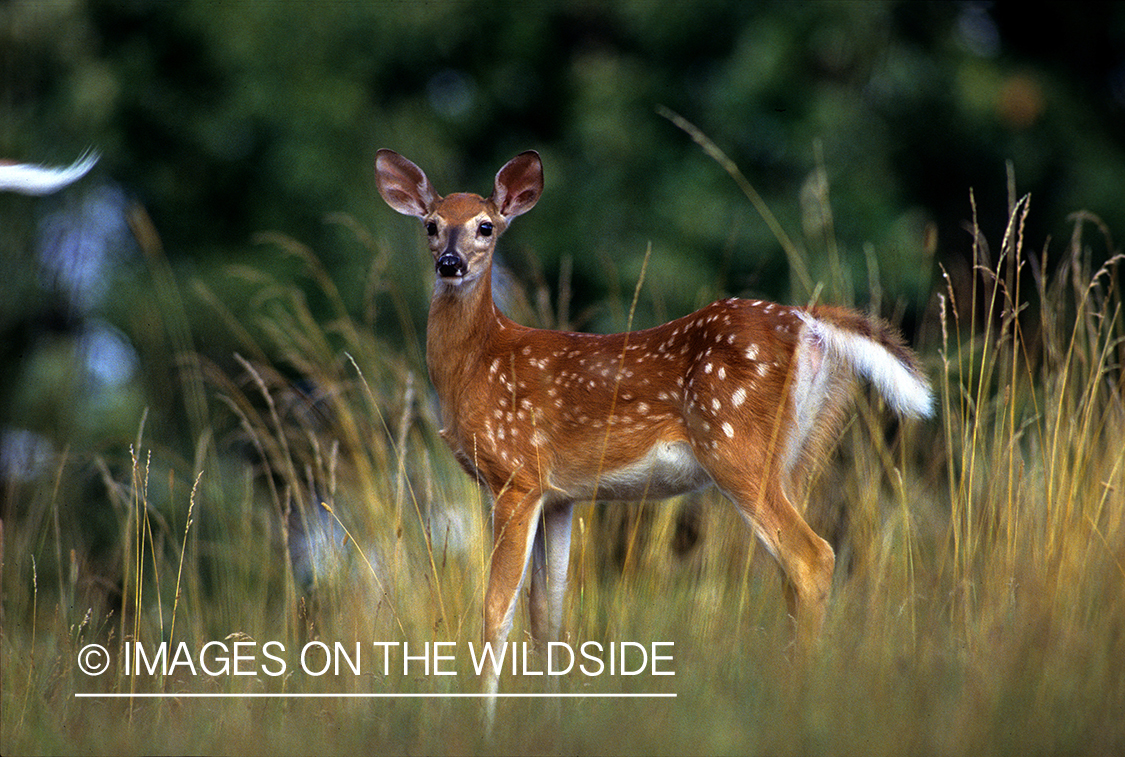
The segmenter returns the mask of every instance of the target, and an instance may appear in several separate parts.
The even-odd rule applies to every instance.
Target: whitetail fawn
[[[529,562],[531,636],[541,644],[559,637],[568,566],[574,502],[594,498],[629,500],[670,497],[714,483],[735,505],[783,570],[787,606],[802,636],[815,637],[825,613],[835,561],[833,549],[808,526],[795,507],[811,462],[833,441],[848,403],[854,372],[869,378],[899,414],[924,417],[931,412],[931,393],[914,355],[887,324],[838,307],[790,307],[754,300],[727,299],[655,328],[623,334],[600,335],[532,329],[508,320],[494,304],[490,279],[496,241],[512,220],[534,207],[544,187],[539,154],[525,151],[500,168],[490,198],[467,193],[439,196],[422,170],[392,150],[378,150],[375,167],[378,192],[395,211],[421,219],[437,271],[427,327],[427,362],[440,402],[444,438],[465,470],[487,486],[493,495],[493,547],[484,612],[484,642],[505,643]],[[485,690],[495,694],[498,681],[491,674]]]

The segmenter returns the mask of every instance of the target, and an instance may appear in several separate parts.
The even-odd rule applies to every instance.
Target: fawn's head
[[[486,199],[471,193],[454,193],[443,198],[437,194],[424,172],[410,161],[390,149],[378,149],[375,165],[376,183],[380,194],[390,207],[400,213],[417,217],[422,220],[439,279],[454,286],[471,281],[488,272],[497,239],[513,218],[531,209],[540,197],[543,187],[542,163],[537,152],[529,151],[520,154],[504,165],[496,175],[492,194]]]

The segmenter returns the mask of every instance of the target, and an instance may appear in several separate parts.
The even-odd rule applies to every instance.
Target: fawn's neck
[[[492,299],[491,270],[472,281],[453,286],[439,281],[436,285],[430,308],[427,329],[427,363],[432,383],[436,390],[442,407],[443,421],[447,426],[456,413],[464,395],[471,390],[474,373],[479,370],[483,357],[506,320],[497,310]]]

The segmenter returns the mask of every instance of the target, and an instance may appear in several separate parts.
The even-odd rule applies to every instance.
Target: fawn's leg
[[[536,644],[542,647],[548,642],[560,640],[564,600],[567,582],[570,553],[572,518],[574,503],[568,500],[543,506],[540,522],[532,552],[532,568],[530,594],[531,616],[531,633]]]
[[[541,492],[508,488],[496,497],[493,507],[493,545],[484,609],[484,643],[491,646],[497,654],[507,639],[537,531],[543,502]],[[490,668],[485,674],[484,692],[493,695],[498,691],[499,672]],[[486,724],[490,730],[495,715],[496,701],[495,696],[489,696],[486,707]]]
[[[734,440],[711,435],[699,438],[693,447],[699,460],[723,492],[738,508],[757,536],[778,562],[783,574],[784,591],[789,613],[796,625],[799,639],[803,646],[816,639],[822,625],[831,588],[835,557],[831,546],[808,526],[783,490],[778,473],[783,465],[779,455],[771,453],[769,443],[751,443],[739,448]]]

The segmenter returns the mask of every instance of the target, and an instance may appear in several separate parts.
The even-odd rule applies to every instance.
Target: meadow
[[[368,287],[391,306],[355,317],[311,250],[288,238],[262,240],[296,261],[317,291],[317,309],[298,286],[237,265],[230,272],[255,290],[255,323],[239,322],[216,295],[162,266],[158,238],[139,215],[132,226],[148,256],[161,320],[177,353],[176,382],[195,429],[190,456],[151,442],[143,417],[127,453],[64,452],[39,476],[8,480],[0,559],[0,752],[28,753],[389,754],[1120,754],[1125,752],[1125,376],[1120,268],[1109,233],[1090,217],[1076,213],[1070,238],[1035,249],[1022,236],[1030,203],[1012,197],[1005,238],[974,242],[975,266],[939,274],[915,344],[934,383],[938,412],[930,421],[898,424],[864,391],[808,502],[810,520],[839,539],[834,599],[820,644],[806,656],[794,651],[777,573],[731,506],[714,491],[669,502],[587,503],[576,514],[565,625],[569,644],[663,643],[671,676],[588,674],[503,676],[502,692],[567,694],[567,698],[501,699],[494,738],[483,736],[478,698],[413,696],[478,692],[468,644],[478,642],[489,550],[488,501],[445,451],[408,307],[401,279],[429,280],[422,252],[415,272],[393,271],[387,251],[353,220],[335,219],[372,259]],[[209,307],[241,343],[237,358],[224,367],[197,357],[177,308]],[[508,309],[522,322],[556,326],[561,320],[543,292],[511,286]],[[112,539],[93,550],[76,503],[103,499]],[[359,651],[360,666],[321,673],[317,642]],[[143,669],[125,653],[139,644],[151,656],[166,641],[171,669]],[[109,654],[107,671],[91,676],[81,669],[96,642]],[[837,269],[820,296],[838,295],[847,276]],[[511,639],[527,639],[524,604]],[[573,695],[675,694],[671,697],[577,697]],[[297,659],[311,641],[310,673]]]

